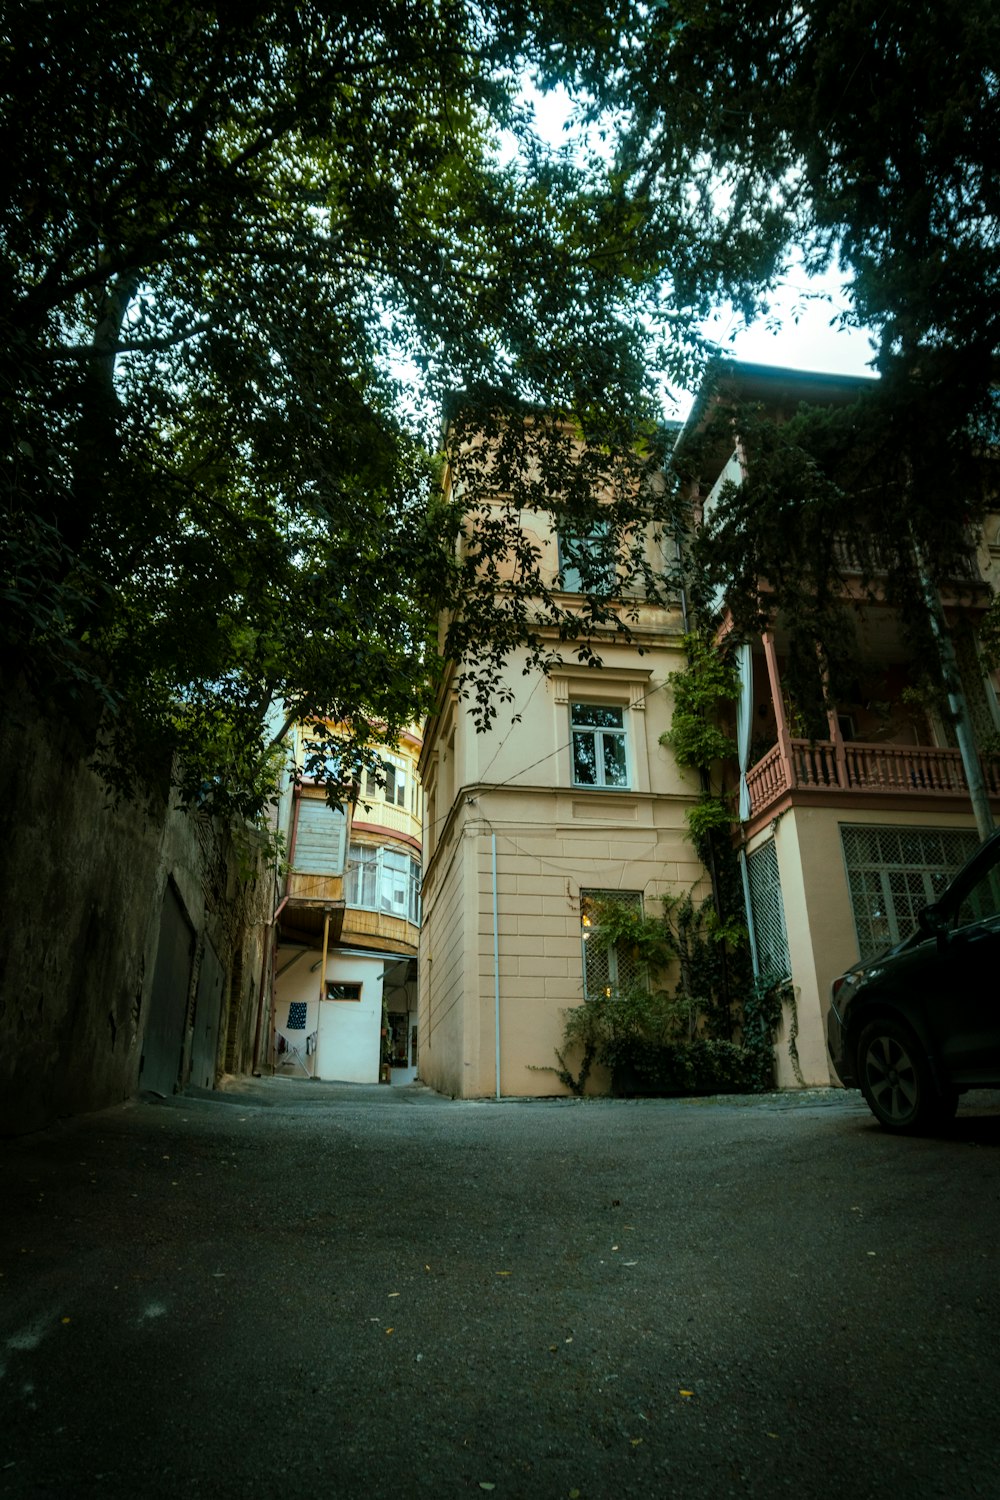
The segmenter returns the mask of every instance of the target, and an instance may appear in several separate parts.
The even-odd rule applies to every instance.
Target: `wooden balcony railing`
[[[832,741],[790,740],[790,761],[783,757],[777,744],[746,773],[752,815],[759,814],[786,792],[803,789],[816,790],[827,788],[862,794],[925,794],[930,797],[968,794],[959,751],[937,747],[845,742],[840,757]],[[993,756],[983,763],[988,795],[1000,798],[1000,759]]]
[[[890,553],[873,538],[869,539],[866,552],[851,538],[841,536],[834,540],[834,557],[837,565],[844,575],[856,574],[876,578],[885,576],[891,571],[892,559]],[[979,583],[983,581],[976,554],[974,539],[968,535],[968,551],[951,559],[948,566],[947,577],[952,582]]]

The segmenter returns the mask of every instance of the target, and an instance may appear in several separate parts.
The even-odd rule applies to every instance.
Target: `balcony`
[[[344,916],[340,940],[347,945],[354,945],[375,950],[389,950],[399,953],[416,954],[419,937],[419,928],[407,919],[380,911],[369,910],[349,905]]]
[[[775,745],[746,774],[753,820],[793,793],[806,793],[806,801],[823,802],[826,795],[847,793],[852,797],[903,797],[933,800],[969,797],[959,751],[927,746],[847,742],[838,747],[831,741],[791,738],[789,755],[783,757],[780,745]],[[989,797],[1000,799],[1000,759],[993,757],[984,761],[984,776]]]

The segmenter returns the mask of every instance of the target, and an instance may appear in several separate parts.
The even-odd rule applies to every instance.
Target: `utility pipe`
[[[260,1077],[260,1053],[262,1037],[264,1001],[264,986],[265,976],[269,961],[272,972],[271,992],[273,997],[274,989],[274,968],[276,949],[276,924],[281,912],[289,899],[287,895],[279,903],[266,927],[259,984],[258,1002],[252,1062],[252,1076]]]
[[[927,572],[922,554],[914,538],[913,546],[932,633],[937,644],[943,672],[948,702],[979,837],[985,840],[993,831],[995,826],[980,758],[952,638],[945,621],[939,592]]]
[[[260,1076],[260,1053],[263,1025],[264,995],[264,980],[269,956],[272,973],[271,993],[273,998],[274,986],[273,975],[276,946],[277,920],[289,897],[288,887],[295,850],[301,801],[301,789],[295,785],[292,789],[293,803],[292,822],[289,841],[288,868],[285,878],[285,895],[279,903],[268,925],[269,929],[265,936],[259,985],[258,1002],[251,1072],[253,1076]]]
[[[491,831],[492,911],[493,921],[494,994],[495,1028],[496,1097],[499,1101],[501,1095],[500,1006],[499,955],[497,856],[496,833]]]
[[[320,972],[319,1003],[317,1013],[316,1044],[316,1054],[318,1055],[319,1030],[322,1004],[325,998],[326,980],[326,972],[328,952],[331,911],[327,908],[324,914],[324,927],[322,957]],[[316,1061],[314,1055],[313,1068],[313,1077],[316,1071]]]

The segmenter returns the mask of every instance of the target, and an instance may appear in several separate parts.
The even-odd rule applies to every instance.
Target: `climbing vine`
[[[732,837],[733,812],[724,792],[712,779],[719,762],[735,754],[735,744],[718,721],[740,692],[739,678],[729,654],[706,635],[692,634],[684,638],[689,667],[670,676],[675,701],[671,728],[662,738],[681,766],[699,772],[701,794],[687,814],[690,837],[711,878],[712,892],[698,900],[692,893],[663,897],[655,916],[610,898],[594,904],[587,943],[628,960],[622,967],[643,977],[639,982],[592,997],[567,1012],[556,1074],[574,1094],[582,1094],[596,1061],[611,1071],[614,1092],[659,1094],[760,1090],[774,1086],[773,1043],[786,1008],[790,1009],[789,1056],[801,1081],[795,1045],[796,1021],[792,985],[754,977],[744,910],[743,885]],[[575,1077],[567,1060],[572,1054],[582,1059]]]

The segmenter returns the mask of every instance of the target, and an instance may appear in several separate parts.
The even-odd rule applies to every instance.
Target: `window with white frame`
[[[586,999],[613,998],[643,983],[646,977],[644,968],[634,952],[623,944],[608,945],[600,941],[600,902],[612,902],[629,907],[642,916],[642,893],[633,891],[581,890],[580,897],[584,992]]]
[[[331,781],[340,781],[345,774],[342,756],[328,740],[313,737],[303,736],[302,744],[303,775],[308,779],[317,779],[322,777]]]
[[[614,594],[618,585],[612,530],[609,521],[597,521],[584,529],[560,528],[558,536],[559,572],[561,587],[566,591],[602,596]]]
[[[406,806],[407,790],[407,762],[401,757],[394,755],[380,758],[380,775],[369,769],[366,774],[365,795],[369,800],[383,799],[390,805]]]
[[[624,708],[620,706],[579,702],[570,702],[572,741],[572,776],[574,785],[584,787],[625,788],[629,786],[629,760]]]
[[[351,844],[345,892],[345,899],[349,906],[376,911],[401,918],[418,926],[420,918],[419,903],[420,864],[400,850],[357,844]]]

